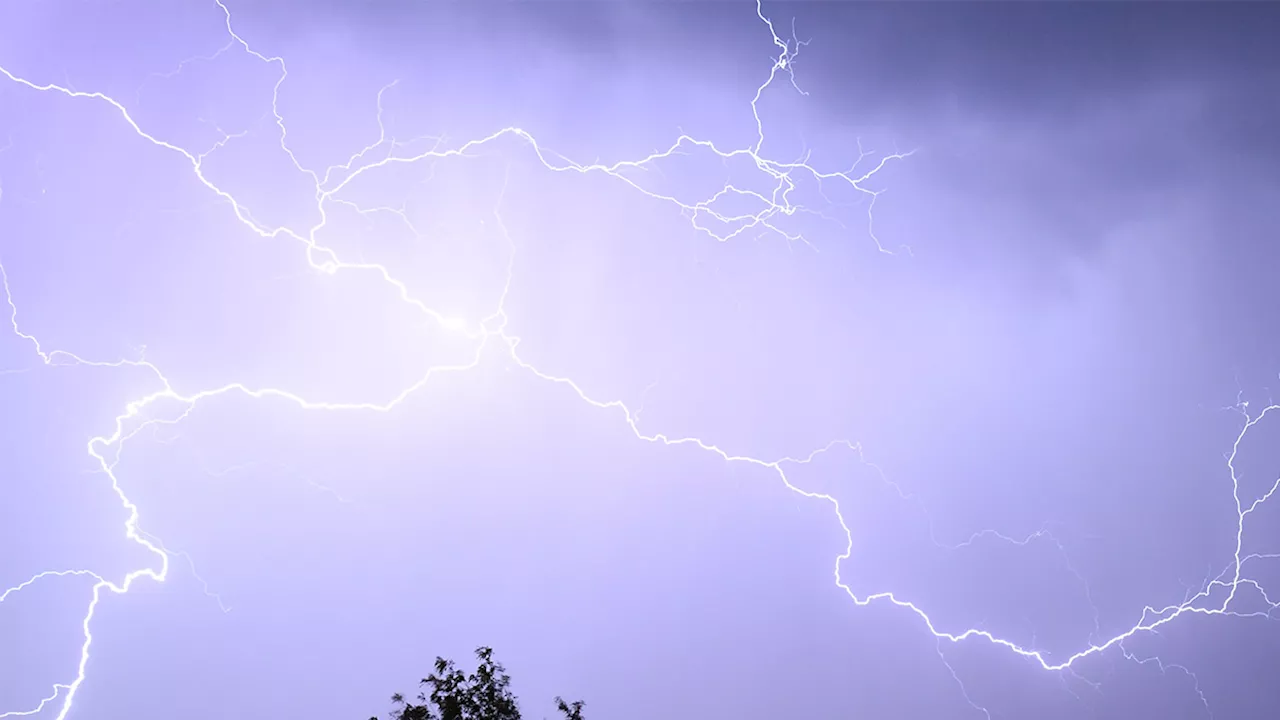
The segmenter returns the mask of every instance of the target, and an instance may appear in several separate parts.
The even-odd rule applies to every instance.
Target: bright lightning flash
[[[805,42],[782,37],[757,1],[755,10],[777,50],[767,77],[750,102],[757,132],[755,142],[748,148],[725,149],[713,141],[681,134],[666,150],[608,165],[578,163],[553,153],[522,128],[508,127],[450,148],[435,147],[415,155],[398,155],[382,124],[379,93],[379,141],[353,154],[345,163],[320,172],[304,167],[289,146],[286,122],[277,105],[280,89],[289,76],[284,58],[260,53],[234,29],[231,10],[220,0],[214,0],[224,15],[229,43],[206,61],[236,50],[278,70],[270,109],[279,134],[279,148],[314,185],[319,222],[306,230],[260,224],[241,200],[205,175],[204,162],[233,136],[200,153],[158,137],[137,121],[124,103],[106,94],[25,78],[0,66],[0,75],[31,92],[63,96],[67,102],[100,103],[114,108],[123,128],[146,140],[156,151],[181,156],[207,192],[221,200],[245,229],[264,238],[303,243],[310,268],[325,274],[372,273],[392,288],[399,298],[441,329],[474,343],[470,363],[434,367],[389,399],[339,403],[310,399],[280,387],[255,387],[237,382],[198,390],[176,388],[160,367],[146,360],[92,360],[70,351],[48,349],[20,323],[19,304],[2,263],[0,269],[12,332],[29,346],[44,364],[143,369],[154,377],[157,389],[128,403],[107,433],[88,440],[87,448],[127,512],[124,535],[155,556],[154,564],[113,579],[87,569],[48,570],[0,592],[0,604],[35,584],[70,576],[90,577],[95,585],[82,619],[83,641],[74,672],[67,682],[55,684],[30,708],[0,712],[0,719],[35,716],[56,708],[56,720],[63,720],[74,707],[93,648],[95,615],[104,597],[127,594],[140,581],[164,582],[170,570],[170,554],[159,540],[139,530],[140,509],[127,497],[115,469],[122,447],[144,430],[180,423],[205,400],[227,394],[280,399],[312,411],[389,412],[437,376],[473,369],[487,350],[500,352],[533,378],[561,387],[584,403],[612,415],[628,426],[637,439],[669,446],[686,445],[771,474],[797,495],[829,505],[848,542],[834,564],[835,583],[859,606],[884,602],[914,615],[941,644],[981,641],[1003,648],[1050,672],[1071,672],[1081,660],[1113,650],[1134,661],[1191,672],[1155,658],[1139,658],[1124,648],[1125,641],[1191,615],[1266,616],[1278,606],[1246,571],[1251,564],[1272,556],[1242,552],[1249,517],[1280,490],[1280,479],[1263,496],[1253,500],[1242,498],[1234,460],[1247,433],[1280,406],[1273,405],[1253,414],[1243,402],[1237,408],[1245,420],[1227,461],[1236,509],[1234,554],[1224,570],[1180,602],[1144,608],[1130,628],[1104,639],[1096,639],[1061,661],[1051,663],[1044,652],[1012,642],[982,629],[949,629],[938,625],[922,607],[889,591],[858,596],[841,577],[841,564],[853,554],[852,534],[835,496],[801,489],[787,475],[790,468],[808,463],[821,453],[842,448],[861,456],[860,445],[838,440],[805,456],[770,460],[728,451],[706,439],[642,433],[638,425],[639,412],[618,401],[598,400],[574,380],[533,367],[518,351],[519,338],[508,332],[505,304],[516,262],[509,263],[505,289],[494,311],[477,325],[433,308],[418,299],[390,267],[346,259],[316,239],[337,204],[365,213],[389,208],[366,209],[340,196],[355,180],[388,167],[463,156],[503,138],[518,138],[548,173],[577,173],[626,186],[683,214],[697,231],[725,243],[749,231],[774,233],[789,242],[806,240],[775,223],[798,212],[812,212],[790,200],[800,177],[822,184],[839,183],[868,196],[868,232],[881,252],[888,252],[875,237],[870,210],[878,193],[865,183],[888,163],[909,157],[910,152],[884,155],[868,170],[819,171],[805,159],[785,163],[762,155],[766,138],[758,107],[762,94],[783,74],[796,91],[795,62]],[[647,169],[658,161],[695,150],[724,160],[745,159],[773,190],[767,193],[728,184],[708,198],[689,200],[647,189],[628,172]],[[731,213],[717,209],[727,197],[754,203],[755,211]],[[158,419],[148,413],[161,404],[183,408],[176,418]],[[988,530],[970,539],[985,535],[1022,545],[1049,534],[1016,539]],[[977,713],[991,717],[988,711],[973,701],[953,670],[962,694]],[[499,211],[493,214],[504,237],[508,233]],[[378,149],[387,150],[378,160],[365,160]]]

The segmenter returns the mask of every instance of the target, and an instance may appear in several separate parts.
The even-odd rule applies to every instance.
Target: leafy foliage
[[[517,699],[509,688],[510,679],[502,665],[493,659],[493,650],[488,647],[480,647],[475,652],[479,665],[469,676],[455,667],[454,662],[437,656],[433,673],[419,682],[423,689],[414,702],[407,701],[400,692],[392,696],[392,702],[397,706],[390,716],[390,720],[521,720]],[[554,702],[565,720],[584,720],[582,712],[584,705],[582,701],[568,702],[557,696]]]

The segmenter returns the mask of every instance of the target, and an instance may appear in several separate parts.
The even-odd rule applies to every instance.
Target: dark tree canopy
[[[422,688],[415,702],[408,702],[400,692],[391,697],[396,707],[390,715],[390,720],[521,720],[517,699],[509,688],[510,678],[501,664],[493,660],[493,650],[487,647],[481,647],[474,651],[479,662],[475,671],[468,675],[457,669],[452,661],[437,657],[433,673],[419,682]],[[556,696],[555,703],[564,720],[584,720],[582,712],[584,705],[582,701],[567,702]]]

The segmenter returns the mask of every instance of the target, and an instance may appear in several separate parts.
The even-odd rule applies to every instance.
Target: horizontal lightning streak
[[[505,287],[496,310],[477,326],[441,313],[414,297],[407,286],[382,264],[347,261],[315,239],[328,222],[328,207],[333,203],[349,205],[361,212],[387,211],[408,218],[396,208],[363,209],[336,196],[357,179],[387,166],[466,156],[501,139],[512,138],[526,146],[548,172],[606,176],[687,215],[694,230],[724,243],[755,227],[773,232],[791,242],[805,239],[777,227],[774,220],[810,210],[790,201],[800,176],[816,181],[820,193],[825,182],[838,182],[870,197],[867,230],[881,252],[888,252],[875,236],[871,213],[878,193],[864,185],[888,163],[909,157],[912,152],[885,154],[870,170],[819,171],[807,161],[780,162],[761,155],[766,138],[758,107],[761,96],[784,73],[798,92],[793,66],[804,42],[780,37],[758,0],[755,8],[778,50],[767,79],[757,89],[750,103],[758,135],[752,147],[725,150],[714,142],[682,134],[665,150],[613,164],[581,164],[542,147],[534,136],[519,127],[508,127],[446,150],[439,138],[429,150],[411,155],[394,154],[406,144],[389,140],[381,119],[384,88],[378,92],[379,140],[320,174],[303,166],[288,144],[288,128],[278,106],[280,88],[289,75],[284,58],[258,53],[233,29],[231,12],[221,0],[214,0],[224,13],[229,44],[203,60],[213,60],[237,46],[254,58],[280,69],[272,94],[272,114],[279,131],[279,146],[298,170],[313,179],[319,221],[304,232],[259,224],[237,198],[210,180],[202,170],[205,159],[236,136],[227,135],[203,153],[190,152],[143,129],[123,104],[106,94],[28,80],[0,67],[1,76],[30,90],[103,103],[114,110],[139,138],[186,161],[200,184],[228,204],[243,227],[263,238],[284,237],[305,244],[309,267],[330,274],[346,271],[372,272],[397,291],[398,298],[438,324],[441,329],[477,342],[469,363],[431,367],[419,380],[382,401],[336,402],[308,399],[278,387],[255,388],[235,381],[212,389],[180,393],[156,365],[146,360],[91,361],[64,350],[46,351],[36,336],[20,329],[18,308],[2,263],[0,273],[14,334],[29,343],[44,364],[142,368],[154,376],[161,388],[132,401],[115,420],[113,432],[90,439],[86,450],[97,461],[126,513],[125,536],[155,555],[155,566],[134,570],[115,582],[88,570],[45,571],[0,594],[0,603],[35,583],[58,577],[88,577],[94,580],[91,599],[82,620],[83,640],[74,680],[58,685],[31,710],[0,713],[0,719],[35,715],[60,700],[57,720],[66,718],[85,679],[93,637],[91,626],[103,593],[126,594],[140,578],[163,582],[168,575],[171,552],[139,528],[139,509],[125,494],[114,470],[126,442],[147,428],[181,423],[205,400],[234,393],[252,399],[278,399],[305,410],[390,412],[439,374],[474,369],[488,347],[500,347],[518,367],[542,381],[563,387],[591,407],[617,414],[637,439],[670,447],[690,446],[732,462],[772,472],[791,493],[829,504],[846,538],[846,548],[834,559],[834,583],[859,607],[882,601],[914,614],[940,643],[981,639],[1030,660],[1047,671],[1069,671],[1081,660],[1117,647],[1131,661],[1146,663],[1124,649],[1123,643],[1138,634],[1154,631],[1184,614],[1256,616],[1267,612],[1239,612],[1231,609],[1241,586],[1253,588],[1271,609],[1277,608],[1259,584],[1243,575],[1246,563],[1280,556],[1263,554],[1242,555],[1246,518],[1280,490],[1280,478],[1264,496],[1246,504],[1234,463],[1245,434],[1278,406],[1272,404],[1254,417],[1243,403],[1238,408],[1245,420],[1227,460],[1237,512],[1235,554],[1228,568],[1178,604],[1144,608],[1135,625],[1101,642],[1094,642],[1059,662],[1051,662],[1044,653],[975,628],[954,632],[939,628],[923,608],[888,591],[860,596],[841,577],[841,564],[853,554],[853,536],[836,497],[794,485],[787,469],[808,464],[822,454],[842,447],[862,458],[859,444],[836,440],[804,457],[769,460],[730,452],[705,439],[641,432],[638,413],[621,401],[597,400],[574,380],[544,372],[520,357],[519,338],[506,331],[505,303],[515,265],[512,248]],[[655,163],[693,150],[708,152],[724,160],[744,158],[775,186],[769,194],[727,185],[711,197],[694,202],[649,190],[628,175],[629,171],[654,169]],[[729,215],[715,210],[716,202],[732,194],[758,202],[758,212]],[[1044,530],[1020,540],[985,530],[955,548],[967,546],[985,536],[1021,545],[1051,535]],[[174,418],[164,419],[146,415],[160,401],[173,401],[184,409]],[[710,220],[735,228],[721,235],[702,221]],[[989,716],[970,696],[948,663],[969,704]],[[1216,590],[1226,590],[1225,597],[1213,606],[1205,603]],[[384,146],[387,154],[366,163],[365,159]],[[494,214],[504,237],[509,237],[500,212]],[[1181,665],[1159,664],[1188,673]]]

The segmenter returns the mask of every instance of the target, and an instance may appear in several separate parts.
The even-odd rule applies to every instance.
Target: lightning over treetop
[[[330,91],[367,110],[373,135],[332,155],[338,162],[311,164],[301,126],[317,118],[290,94],[306,70],[242,23],[235,2],[214,0],[219,40],[138,77],[132,92],[93,88],[0,58],[4,96],[88,122],[113,144],[108,152],[74,129],[31,129],[16,120],[6,150],[38,139],[68,156],[55,184],[33,183],[42,155],[1,167],[0,223],[47,214],[46,238],[0,234],[0,269],[11,339],[30,367],[0,368],[0,385],[91,371],[129,388],[130,399],[92,420],[97,433],[82,440],[96,482],[113,498],[101,516],[119,521],[118,536],[93,542],[125,542],[130,568],[60,565],[0,581],[0,618],[37,592],[84,593],[78,616],[55,620],[75,630],[76,648],[41,688],[3,688],[0,718],[92,715],[97,668],[113,663],[127,628],[112,615],[185,574],[197,579],[206,603],[231,618],[247,604],[223,589],[230,572],[171,536],[164,506],[147,499],[190,480],[153,471],[168,446],[189,448],[191,473],[206,482],[269,469],[301,478],[311,457],[276,459],[260,448],[207,460],[198,424],[235,433],[259,414],[388,425],[412,434],[409,412],[427,403],[444,415],[472,412],[457,389],[465,383],[522,384],[638,445],[662,450],[667,462],[694,469],[707,460],[731,469],[739,483],[769,483],[804,513],[818,512],[839,546],[807,549],[804,556],[835,550],[825,567],[849,617],[876,612],[905,623],[893,648],[926,640],[951,695],[948,706],[956,717],[1007,717],[985,684],[973,681],[974,652],[1059,682],[1081,707],[1110,691],[1105,666],[1117,662],[1181,682],[1197,714],[1213,715],[1213,696],[1191,663],[1155,651],[1163,634],[1199,619],[1216,623],[1269,620],[1278,606],[1265,569],[1277,557],[1261,521],[1280,483],[1242,470],[1241,456],[1280,406],[1251,407],[1242,397],[1230,410],[1239,421],[1218,477],[1203,480],[1232,512],[1215,520],[1214,531],[1231,548],[1178,596],[1161,587],[1118,622],[1098,598],[1104,583],[1080,559],[1080,531],[1042,517],[1026,532],[983,526],[960,535],[937,528],[943,508],[883,461],[872,443],[835,430],[806,448],[777,452],[747,431],[718,428],[706,419],[746,415],[758,397],[682,417],[672,409],[721,381],[734,360],[712,359],[696,370],[679,347],[659,347],[649,338],[687,335],[710,345],[746,326],[753,335],[782,338],[786,317],[735,318],[662,306],[679,288],[621,291],[595,276],[588,257],[632,242],[657,255],[680,243],[722,263],[752,248],[781,248],[813,259],[836,247],[863,246],[865,263],[913,263],[910,238],[883,239],[874,222],[886,172],[919,159],[914,149],[875,152],[855,140],[842,166],[807,148],[796,157],[778,157],[765,98],[814,101],[804,77],[815,41],[803,36],[804,15],[785,25],[756,0],[760,81],[734,111],[754,132],[745,144],[677,129],[662,146],[631,158],[589,160],[556,151],[533,123],[511,123],[466,134],[405,127],[400,110],[415,101],[405,77],[384,77],[375,91],[353,98],[335,81]],[[1043,615],[1017,617],[1015,593],[991,585],[990,617],[918,587],[893,547],[877,547],[864,532],[876,512],[910,519],[923,542],[912,550],[962,563],[982,556],[1021,557],[1055,580],[1045,594],[1076,632],[1042,641]],[[240,91],[243,109],[212,107],[170,125],[144,107],[187,83],[197,88],[215,73]],[[345,508],[361,506],[346,493],[373,480],[305,484]],[[619,295],[652,329],[590,314]],[[69,238],[85,241],[117,266],[48,248]],[[103,203],[58,218],[47,203],[68,201],[79,191]],[[736,387],[784,383],[790,357]],[[792,323],[817,335],[852,333],[851,326],[826,327],[816,312]],[[548,419],[545,437],[590,451],[598,437],[576,439]],[[176,189],[165,199],[122,181],[130,175]],[[617,285],[649,272],[641,259],[627,255]],[[59,308],[79,277],[96,298]],[[250,507],[260,491],[227,484],[235,503]],[[41,286],[40,269],[65,260],[63,274]],[[746,309],[752,299],[725,295],[716,307]],[[496,402],[517,405],[527,401],[495,388]],[[572,482],[559,468],[541,468],[552,482]],[[856,205],[857,224],[846,223],[843,202]],[[551,281],[538,274],[544,265],[564,273]],[[761,297],[784,290],[746,285]],[[96,407],[86,393],[74,407]]]

